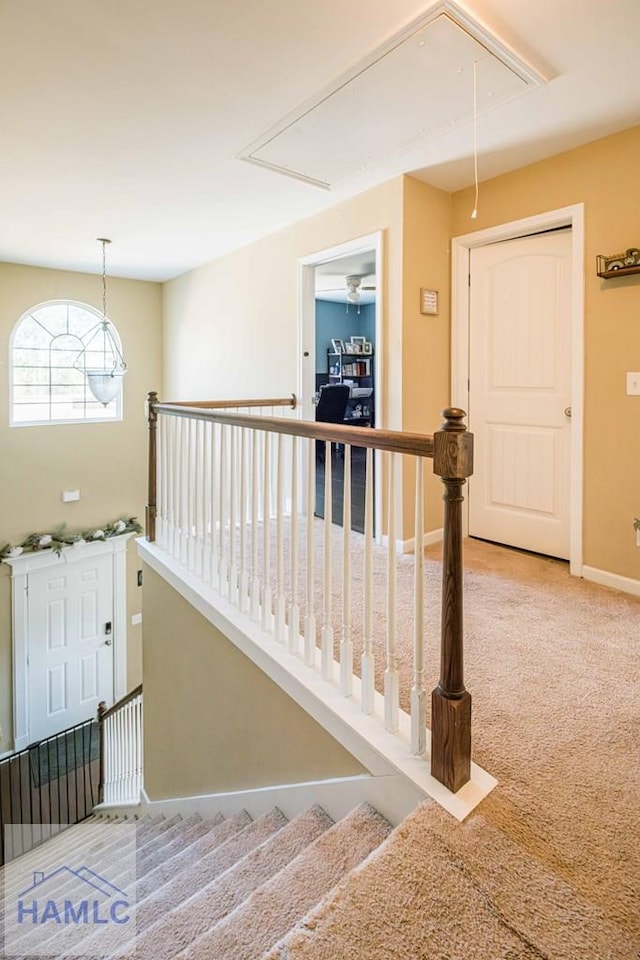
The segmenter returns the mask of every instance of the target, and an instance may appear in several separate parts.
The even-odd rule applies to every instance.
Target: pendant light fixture
[[[102,320],[89,332],[88,339],[84,340],[84,370],[88,385],[95,399],[105,406],[119,395],[127,366],[120,349],[117,334],[107,316],[106,301],[106,245],[111,243],[111,239],[99,238],[97,242],[102,243]]]

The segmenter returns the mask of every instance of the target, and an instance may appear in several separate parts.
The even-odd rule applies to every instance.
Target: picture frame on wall
[[[336,353],[345,353],[345,346],[342,340],[335,338],[331,339],[332,350]]]

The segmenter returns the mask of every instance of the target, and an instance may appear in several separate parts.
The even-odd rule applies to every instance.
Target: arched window
[[[85,368],[100,365],[102,358],[98,340],[91,338],[92,331],[102,322],[102,314],[91,306],[71,301],[51,301],[37,306],[25,313],[14,328],[11,344],[11,425],[16,426],[34,424],[121,420],[121,395],[105,405],[95,400],[88,386],[84,372]],[[112,326],[112,330],[120,346],[117,330]]]

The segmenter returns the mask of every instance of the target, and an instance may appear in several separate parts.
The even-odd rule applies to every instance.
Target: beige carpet
[[[499,786],[462,827],[448,822],[448,842],[454,846],[482,826],[497,830],[559,880],[563,881],[637,942],[640,938],[640,765],[638,752],[640,655],[640,600],[569,576],[566,563],[471,540],[465,542],[465,584],[466,684],[473,697],[473,758],[499,779]],[[428,691],[436,685],[439,657],[440,545],[426,550],[425,579]],[[397,615],[402,707],[407,708],[411,677],[412,602],[411,597],[412,556],[400,557]],[[384,556],[377,552],[374,561],[374,611],[377,688],[382,691],[386,581]],[[351,554],[353,637],[361,636],[363,539],[354,533]],[[333,540],[334,600],[333,623],[337,644],[341,629],[341,531],[336,527]],[[528,902],[528,890],[523,879],[514,874],[510,895]],[[322,611],[322,594],[318,589],[316,611]],[[359,673],[359,649],[355,650],[355,669]],[[539,911],[553,910],[552,904],[540,904]],[[509,849],[491,851],[497,859]]]

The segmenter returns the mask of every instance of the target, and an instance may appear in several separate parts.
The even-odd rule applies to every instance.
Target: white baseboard
[[[168,818],[178,814],[184,817],[197,813],[206,818],[220,812],[227,818],[245,809],[254,819],[277,807],[290,819],[317,803],[336,821],[363,802],[369,802],[394,826],[401,822],[424,799],[424,795],[399,775],[379,776],[360,776],[340,778],[205,795],[152,800],[142,788],[140,800],[137,804],[101,804],[94,808],[94,814],[120,815],[130,817],[133,813],[137,818],[147,815],[163,815]]]
[[[394,825],[400,823],[424,799],[424,795],[399,775],[375,777],[360,776],[283,785],[202,796],[157,800],[151,800],[143,789],[141,797],[140,815],[164,814],[167,818],[179,812],[183,816],[197,812],[204,816],[210,816],[217,812],[230,816],[244,809],[255,819],[277,806],[290,819],[318,802],[336,821],[363,802],[369,802]]]
[[[640,596],[640,580],[630,578],[607,571],[602,570],[585,565],[582,568],[582,576],[586,579],[593,582],[631,595]]]
[[[414,553],[415,542],[415,538],[409,538],[409,539],[396,541],[396,552],[398,555]],[[443,528],[439,528],[423,534],[423,548],[435,543],[443,540]],[[388,539],[386,535],[382,537],[382,544],[387,547]]]

